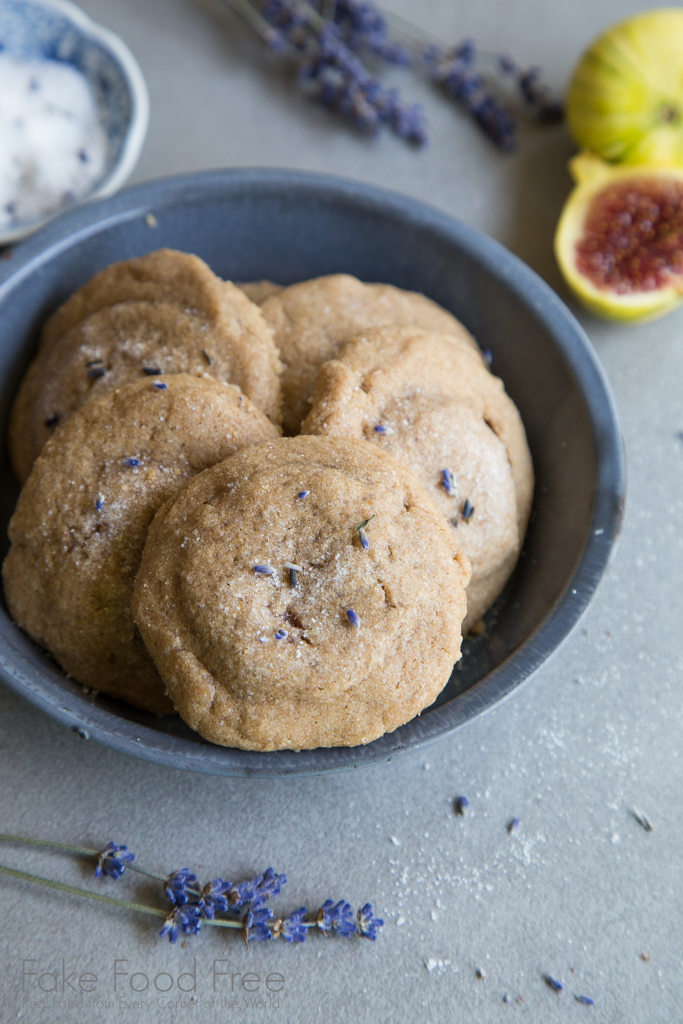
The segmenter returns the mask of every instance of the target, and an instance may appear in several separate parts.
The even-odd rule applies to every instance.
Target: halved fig
[[[570,170],[577,184],[568,198],[558,224],[555,237],[555,254],[566,280],[581,301],[593,311],[612,319],[638,321],[661,316],[683,300],[683,168],[655,168],[608,164],[591,154],[582,152],[570,162]]]

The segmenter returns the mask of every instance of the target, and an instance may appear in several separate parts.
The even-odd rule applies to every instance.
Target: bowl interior
[[[35,60],[55,60],[73,65],[85,76],[92,88],[107,141],[106,165],[101,180],[94,186],[93,192],[110,176],[120,159],[125,144],[134,104],[128,80],[113,52],[100,37],[101,33],[79,10],[68,3],[44,4],[30,0],[4,0],[0,5],[0,49],[3,53],[17,58]]]
[[[366,747],[254,755],[206,744],[178,719],[157,719],[106,698],[89,696],[10,623],[4,608],[0,625],[0,671],[13,686],[55,716],[116,747],[168,764],[224,774],[268,774],[318,772],[361,764],[435,739],[498,701],[535,670],[567,634],[590,599],[606,565],[618,528],[624,480],[620,438],[610,398],[587,342],[569,312],[534,274],[496,243],[428,207],[378,190],[312,175],[241,171],[189,176],[132,188],[105,202],[64,216],[17,251],[19,268],[0,288],[3,339],[0,351],[0,428],[5,434],[8,411],[19,380],[33,352],[38,330],[47,315],[96,271],[115,261],[167,246],[198,253],[221,277],[241,281],[268,277],[284,284],[339,271],[425,293],[454,313],[493,355],[493,367],[522,413],[537,475],[534,508],[522,557],[481,638],[465,643],[463,657],[436,703],[411,723]],[[3,445],[0,473],[1,555],[7,550],[6,529],[18,492]]]

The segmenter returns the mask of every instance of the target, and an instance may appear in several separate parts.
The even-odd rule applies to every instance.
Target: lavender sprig
[[[312,5],[301,0],[266,0],[260,8],[246,0],[221,0],[225,5],[242,14],[259,33],[270,48],[287,53],[299,62],[299,83],[309,97],[350,120],[362,132],[375,136],[384,124],[406,141],[420,147],[427,141],[424,112],[419,104],[405,104],[397,89],[386,89],[379,79],[372,75],[354,49],[367,49],[387,59],[402,62],[403,48],[390,45],[380,27],[382,16],[373,4],[366,4],[362,13],[360,4],[347,3],[346,7],[341,6],[333,20],[328,20]],[[370,10],[375,14],[374,28],[370,28]]]
[[[538,67],[523,68],[507,55],[478,50],[470,39],[451,47],[444,47],[440,40],[393,13],[386,12],[370,0],[232,0],[218,1],[244,18],[271,49],[294,58],[300,64],[299,82],[311,98],[352,121],[358,129],[374,136],[384,123],[405,140],[421,147],[427,140],[426,121],[421,105],[404,103],[396,89],[387,89],[366,67],[359,55],[369,55],[394,64],[419,68],[451,95],[499,148],[509,152],[516,148],[516,119],[491,82],[492,78],[511,82],[527,110],[541,123],[554,123],[563,116],[563,106],[543,81]],[[392,37],[398,33],[403,43]]]
[[[357,926],[353,920],[353,910],[348,902],[327,900],[314,916],[308,918],[306,908],[302,907],[283,918],[274,919],[273,911],[265,905],[270,898],[279,894],[288,879],[270,868],[254,878],[235,886],[219,877],[201,886],[189,868],[182,868],[167,876],[133,865],[134,855],[126,846],[110,842],[102,851],[9,834],[0,834],[0,841],[50,848],[61,852],[95,859],[95,876],[119,880],[127,865],[132,870],[160,881],[171,909],[163,909],[116,898],[11,868],[0,864],[0,874],[112,906],[164,918],[160,935],[175,944],[181,934],[198,936],[203,925],[239,930],[247,943],[282,937],[290,944],[304,942],[309,928],[349,938],[354,935],[375,940],[384,921],[373,916],[372,904],[365,904],[357,913]],[[241,909],[245,911],[241,918],[218,916]]]

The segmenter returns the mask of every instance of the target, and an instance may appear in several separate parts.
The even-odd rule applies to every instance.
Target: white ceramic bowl
[[[87,78],[93,90],[108,144],[106,168],[103,176],[80,202],[111,195],[124,184],[136,164],[146,135],[149,117],[149,98],[142,72],[128,47],[117,35],[92,21],[82,10],[69,0],[0,0],[0,48],[4,54],[20,58],[61,61],[73,65]],[[4,245],[26,236],[61,212],[62,208],[34,222],[22,222],[0,233],[0,245]]]

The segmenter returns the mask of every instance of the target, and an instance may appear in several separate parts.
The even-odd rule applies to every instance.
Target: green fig
[[[568,92],[566,111],[569,127],[578,144],[607,160],[653,166],[683,165],[683,8],[664,8],[639,14],[611,27],[591,45],[576,67]]]
[[[608,164],[592,154],[583,152],[570,162],[570,170],[577,184],[565,203],[555,234],[555,253],[565,279],[581,301],[594,312],[611,319],[635,322],[659,317],[683,301],[683,169]]]

